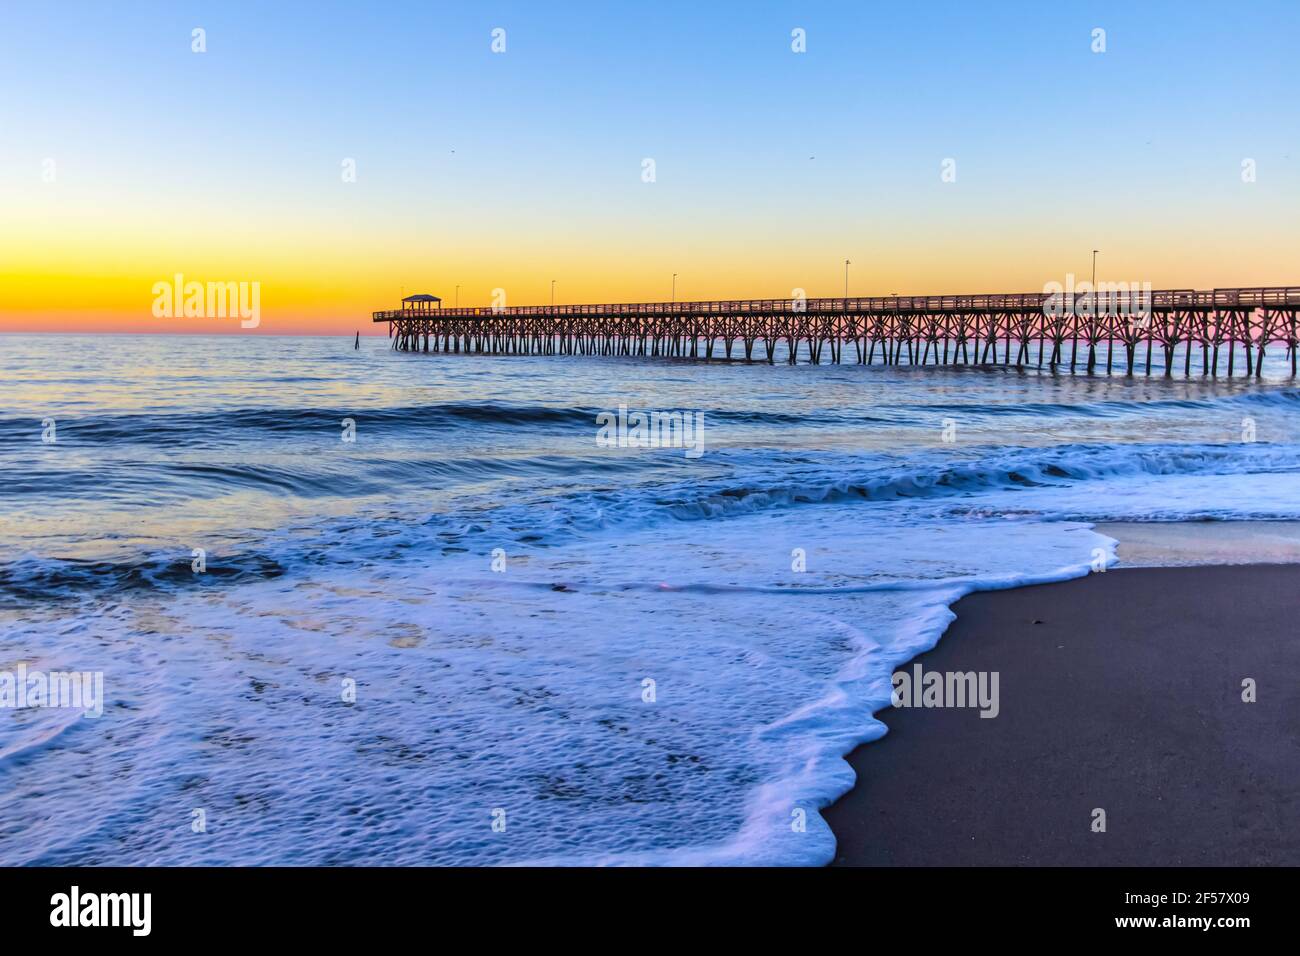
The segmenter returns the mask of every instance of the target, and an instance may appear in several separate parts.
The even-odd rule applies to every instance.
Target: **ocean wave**
[[[380,434],[396,429],[443,430],[471,423],[512,427],[539,423],[592,423],[597,410],[494,402],[466,402],[372,408],[269,407],[233,408],[205,411],[183,411],[161,408],[153,412],[78,415],[72,414],[56,418],[58,441],[79,444],[182,444],[193,448],[195,442],[215,441],[225,444],[262,434],[338,432],[344,419],[352,419],[360,428]],[[20,437],[39,434],[40,423],[31,419],[0,418],[0,437]]]
[[[1300,403],[1300,390],[1281,388],[1262,390],[1230,391],[1231,385],[1225,385],[1225,393],[1191,397],[1154,398],[1145,393],[1131,398],[1111,398],[1090,401],[1052,402],[1031,401],[934,403],[904,403],[890,407],[912,411],[932,413],[941,412],[956,413],[971,417],[1025,416],[1039,418],[1093,417],[1097,418],[1122,417],[1137,412],[1148,414],[1171,411],[1226,409],[1242,405],[1286,409]]]
[[[163,408],[148,412],[55,415],[58,442],[81,446],[133,444],[195,448],[238,443],[266,435],[338,433],[345,418],[355,423],[358,431],[376,435],[460,429],[470,425],[494,429],[525,429],[538,426],[567,426],[595,431],[599,414],[618,412],[619,402],[609,407],[560,406],[489,401],[416,404],[370,408],[271,407],[233,408],[204,411],[181,411]],[[722,409],[704,411],[709,422],[774,425],[874,422],[883,420],[866,414],[838,415],[835,411],[818,409],[806,414],[756,409]],[[0,418],[0,439],[22,440],[40,436],[41,419],[5,417]],[[624,402],[630,411],[654,410],[650,407]]]
[[[1244,443],[1233,445],[1068,445],[1045,448],[1020,448],[988,453],[961,460],[916,456],[898,463],[898,468],[875,468],[872,473],[854,476],[827,470],[804,480],[724,487],[702,495],[685,488],[681,500],[661,495],[657,502],[681,519],[706,519],[729,513],[795,505],[860,500],[873,502],[958,495],[1000,489],[1015,490],[1101,480],[1111,477],[1294,472],[1300,469],[1300,448]]]
[[[286,573],[287,567],[269,553],[248,552],[223,555],[202,573],[196,573],[192,566],[192,551],[152,552],[135,559],[113,560],[82,560],[30,555],[0,564],[0,604],[19,607],[32,602],[68,600],[83,596],[87,593],[119,592],[125,595],[138,591],[175,590],[180,587],[238,583],[278,578]]]
[[[190,572],[188,552],[152,552],[110,560],[85,561],[29,556],[0,563],[0,593],[14,600],[58,599],[89,591],[180,588],[267,579],[318,566],[438,560],[441,556],[509,544],[515,548],[549,547],[571,540],[651,528],[668,523],[742,519],[747,515],[829,504],[900,505],[880,510],[878,520],[905,523],[940,516],[992,517],[1025,515],[1071,521],[1300,517],[1300,502],[1274,494],[1252,503],[1234,500],[1230,484],[1191,501],[1161,492],[1159,483],[1121,499],[1122,507],[1099,493],[1105,482],[1139,479],[1230,479],[1234,476],[1277,476],[1290,485],[1300,468],[1300,449],[1288,444],[1078,445],[965,450],[960,454],[896,455],[782,454],[748,449],[721,451],[711,458],[720,478],[654,480],[646,460],[637,456],[541,456],[376,462],[362,478],[343,474],[293,475],[253,468],[173,466],[170,480],[219,479],[226,483],[288,485],[298,496],[372,492],[399,484],[427,489],[495,478],[523,481],[540,476],[579,478],[573,486],[533,494],[525,487],[505,500],[486,502],[471,498],[446,511],[417,502],[339,517],[308,519],[291,533],[268,535],[260,545],[242,545],[201,576]],[[621,469],[642,480],[624,485],[613,478]],[[610,483],[596,486],[581,476],[603,475]],[[676,460],[658,463],[672,476]],[[727,476],[738,474],[751,479],[737,485]]]

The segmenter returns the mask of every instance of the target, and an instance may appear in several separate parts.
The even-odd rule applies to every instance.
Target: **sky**
[[[1300,73],[1293,68],[1300,2],[1032,2],[276,3],[6,2],[0,15],[0,331],[387,333],[368,316],[418,291],[467,305],[490,305],[496,288],[518,304],[557,303],[670,300],[691,299],[842,295],[848,266],[850,295],[1027,292],[1089,272],[1095,248],[1099,281],[1151,282],[1155,289],[1300,284]],[[257,283],[261,321],[250,331],[235,317],[156,316],[156,282]]]

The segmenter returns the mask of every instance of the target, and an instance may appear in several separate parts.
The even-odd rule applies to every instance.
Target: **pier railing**
[[[902,312],[931,312],[1042,309],[1054,294],[1036,293],[922,296],[836,297],[585,304],[443,308],[427,314],[438,318],[521,316],[660,315],[784,315],[792,312],[882,314]],[[1119,291],[1080,292],[1073,296],[1080,304],[1087,300],[1127,300],[1135,309],[1146,294],[1153,309],[1234,307],[1257,308],[1291,306],[1300,307],[1300,286],[1202,290]],[[408,311],[390,310],[373,313],[373,321],[393,321],[413,315]]]

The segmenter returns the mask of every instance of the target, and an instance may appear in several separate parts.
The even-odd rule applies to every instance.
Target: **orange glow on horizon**
[[[922,223],[889,239],[846,233],[805,240],[781,222],[738,238],[719,224],[704,229],[685,246],[656,227],[604,237],[594,225],[589,235],[466,237],[453,246],[442,230],[386,232],[377,228],[342,240],[325,229],[280,229],[253,241],[221,234],[173,248],[148,230],[126,230],[118,237],[97,226],[58,235],[59,230],[39,229],[22,244],[12,231],[0,239],[0,332],[109,332],[175,334],[387,334],[387,326],[371,324],[371,312],[399,307],[401,295],[429,291],[453,306],[458,285],[461,306],[491,306],[494,289],[506,289],[508,305],[547,304],[554,277],[558,304],[670,300],[675,271],[677,300],[789,297],[797,287],[812,297],[844,294],[843,259],[850,258],[849,295],[940,294],[1041,291],[1047,282],[1088,277],[1091,246],[1082,226],[1053,233],[1011,224],[986,226],[982,237],[949,235]],[[1150,282],[1155,289],[1300,284],[1294,264],[1294,244],[1282,225],[1199,234],[1194,242],[1172,242],[1169,231],[1186,232],[1181,224],[1161,223],[1103,243],[1097,277],[1104,281]],[[155,282],[170,282],[177,272],[188,281],[259,283],[261,321],[256,329],[242,329],[238,318],[156,318],[152,313]]]

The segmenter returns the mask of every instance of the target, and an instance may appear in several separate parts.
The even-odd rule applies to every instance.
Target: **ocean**
[[[658,359],[396,354],[379,338],[228,336],[0,336],[0,670],[102,674],[102,714],[10,702],[0,710],[0,864],[822,864],[833,856],[835,839],[816,812],[854,783],[845,753],[884,733],[892,670],[938,641],[961,594],[1096,573],[1115,564],[1115,541],[1092,529],[1097,522],[1300,519],[1300,396],[1280,353],[1269,357],[1263,380],[1098,376],[1046,370],[713,364]],[[642,412],[682,413],[694,444],[619,448],[600,423]]]

